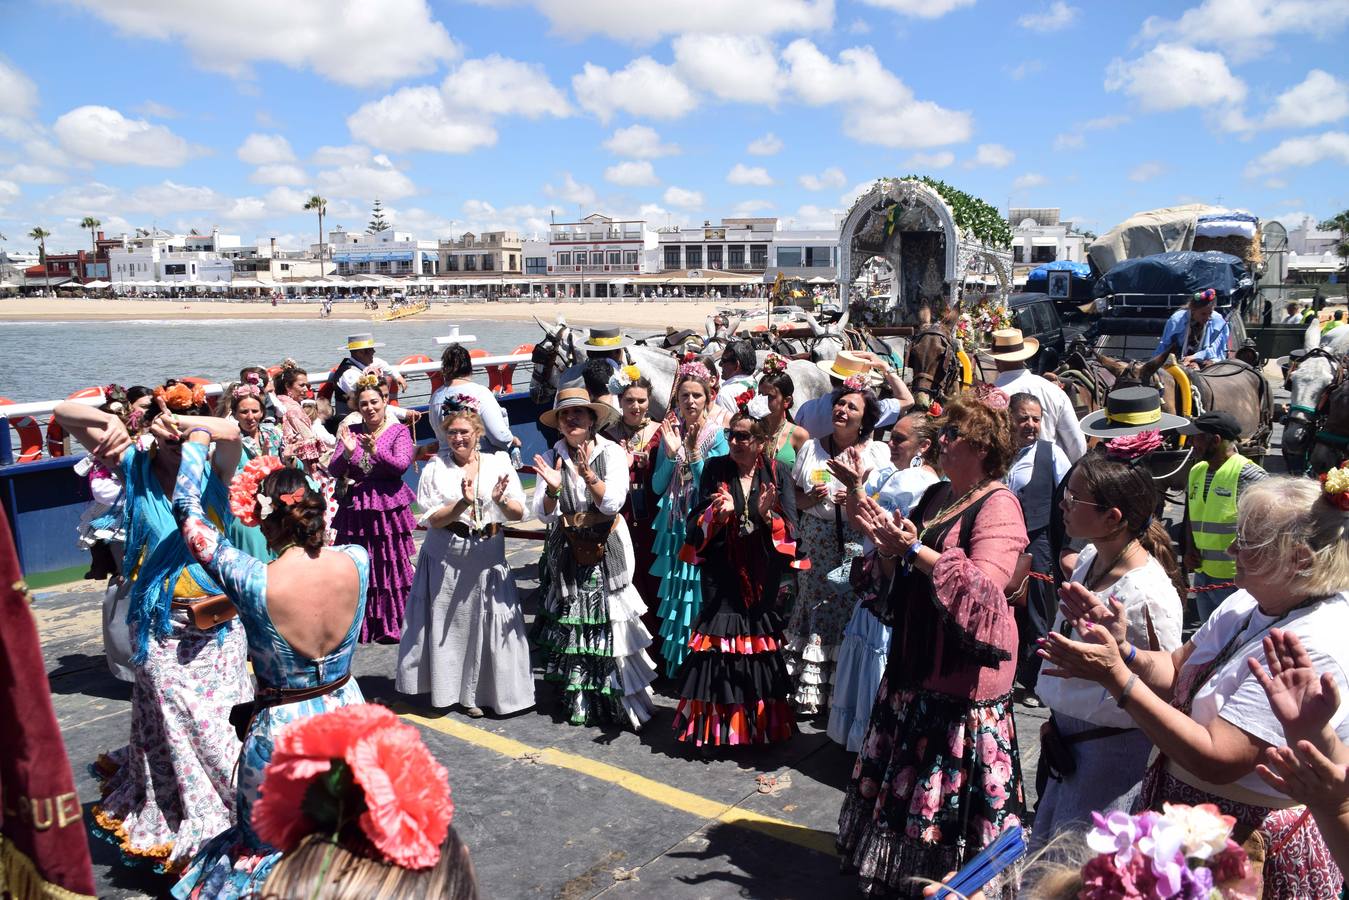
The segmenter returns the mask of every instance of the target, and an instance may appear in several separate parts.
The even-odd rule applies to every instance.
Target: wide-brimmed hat
[[[386,346],[382,343],[376,343],[372,333],[359,333],[348,336],[346,344],[342,349],[350,351],[376,348]]]
[[[1202,434],[1211,434],[1226,440],[1238,440],[1241,435],[1241,425],[1231,413],[1221,410],[1216,410],[1204,413],[1192,419],[1185,425],[1178,430],[1180,434],[1191,436]]]
[[[817,366],[832,378],[842,381],[854,376],[860,376],[866,378],[873,386],[882,382],[884,378],[883,374],[877,370],[869,360],[850,351],[840,351],[833,360],[821,360],[816,362]]]
[[[440,336],[434,338],[435,343],[442,346],[454,343],[461,343],[477,342],[476,336],[460,334],[460,325],[451,325],[449,334]]]
[[[615,408],[606,404],[591,401],[589,391],[583,387],[561,388],[557,393],[553,408],[542,413],[539,419],[540,423],[550,428],[557,429],[558,414],[564,409],[581,407],[590,409],[597,417],[596,431],[602,430],[612,424],[619,414]]]
[[[580,346],[588,350],[610,351],[629,347],[634,344],[634,340],[623,335],[618,327],[593,327],[589,331],[586,339]]]
[[[1179,428],[1189,421],[1183,417],[1165,413],[1161,409],[1160,396],[1156,388],[1145,386],[1130,386],[1111,391],[1107,396],[1105,409],[1090,413],[1081,420],[1080,426],[1084,434],[1107,439],[1131,435],[1148,430],[1166,431]]]
[[[1040,345],[1038,339],[1031,337],[1023,337],[1022,330],[1015,328],[993,330],[991,334],[993,344],[984,352],[996,361],[1013,362],[1028,360],[1038,352]]]

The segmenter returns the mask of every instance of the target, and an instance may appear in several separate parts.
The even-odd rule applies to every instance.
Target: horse
[[[961,380],[962,369],[957,354],[957,348],[948,325],[943,323],[934,323],[922,327],[909,342],[906,364],[911,376],[911,389],[917,409],[928,410],[934,402],[944,400],[958,391],[962,385]]]
[[[1082,339],[1078,338],[1072,344],[1050,379],[1057,382],[1069,397],[1073,405],[1075,414],[1079,420],[1088,414],[1102,408],[1109,393],[1115,386],[1118,375],[1104,364]]]
[[[1313,445],[1310,457],[1310,470],[1316,474],[1322,474],[1342,464],[1349,456],[1349,380],[1343,377],[1345,365],[1341,364],[1337,381],[1327,388],[1322,406],[1323,414],[1313,440]]]
[[[1301,358],[1291,363],[1285,378],[1285,386],[1291,396],[1282,434],[1281,447],[1289,473],[1304,473],[1310,470],[1310,457],[1315,436],[1323,421],[1328,389],[1340,379],[1343,368],[1341,359],[1321,348],[1316,348]]]

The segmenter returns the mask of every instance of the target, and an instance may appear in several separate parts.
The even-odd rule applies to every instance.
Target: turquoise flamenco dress
[[[267,611],[267,564],[237,548],[202,514],[201,493],[207,470],[205,445],[186,442],[175,492],[173,511],[187,544],[198,562],[218,581],[235,606],[244,627],[252,663],[260,688],[304,689],[331,684],[348,676],[365,607],[369,568],[368,555],[363,548],[349,545],[331,549],[349,555],[357,570],[361,592],[351,624],[337,648],[321,658],[304,657],[279,634]],[[246,734],[238,766],[235,825],[215,836],[199,850],[171,893],[177,898],[238,898],[259,893],[280,852],[258,838],[251,824],[252,809],[259,796],[264,771],[272,755],[275,736],[289,724],[345,706],[365,702],[353,678],[335,690],[315,698],[264,708],[255,715]]]
[[[671,460],[662,444],[654,451],[656,461],[652,476],[652,490],[659,497],[654,525],[656,531],[653,552],[655,561],[649,573],[660,580],[658,615],[660,620],[661,654],[665,661],[665,673],[673,678],[690,651],[689,644],[693,623],[702,608],[702,589],[698,566],[679,557],[685,542],[687,516],[698,503],[698,485],[706,459],[727,455],[728,448],[721,423],[704,425],[698,436],[693,460],[689,462],[686,445],[681,445],[677,457]]]
[[[259,434],[256,438],[241,434],[241,451],[236,470],[236,475],[244,470],[249,462],[261,456],[281,456],[283,441],[280,429],[274,424],[264,422],[259,424]],[[224,532],[232,546],[248,555],[266,562],[275,558],[269,549],[265,538],[256,526],[247,526],[232,517]]]

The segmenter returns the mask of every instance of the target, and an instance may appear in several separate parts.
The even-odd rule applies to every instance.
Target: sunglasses
[[[755,439],[753,432],[746,430],[738,430],[726,429],[725,436],[728,442],[733,443],[752,443]]]
[[[1064,496],[1064,503],[1070,507],[1074,507],[1078,505],[1087,505],[1100,508],[1108,508],[1106,504],[1096,502],[1082,499],[1073,494],[1071,490],[1065,489]]]

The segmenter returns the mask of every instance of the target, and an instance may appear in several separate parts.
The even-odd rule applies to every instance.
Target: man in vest
[[[375,349],[385,345],[375,342],[372,332],[349,335],[345,348],[348,355],[330,375],[327,383],[329,387],[334,414],[325,424],[334,435],[340,423],[352,411],[346,400],[356,381],[368,366],[377,365],[396,378],[400,392],[406,390],[406,382],[401,375],[394,373],[390,365],[375,355]]]
[[[1043,407],[1035,395],[1023,392],[1012,395],[1009,402],[1013,442],[1018,448],[1008,473],[1007,484],[1020,500],[1029,544],[1026,550],[1032,556],[1031,567],[1034,572],[1050,573],[1055,565],[1049,538],[1050,520],[1056,489],[1072,466],[1067,456],[1056,444],[1041,438]],[[1040,664],[1036,642],[1047,634],[1054,621],[1057,602],[1053,583],[1031,578],[1027,584],[1023,605],[1019,605],[1016,611],[1019,632],[1018,677],[1023,693],[1022,702],[1031,708],[1041,705],[1036,693]]]
[[[1236,534],[1238,502],[1243,489],[1267,476],[1265,470],[1237,452],[1235,445],[1240,436],[1240,426],[1231,414],[1221,410],[1201,414],[1178,432],[1192,437],[1192,451],[1199,460],[1190,470],[1188,478],[1186,522],[1186,567],[1195,573],[1196,607],[1200,624],[1235,591],[1235,586],[1213,588],[1219,584],[1231,585],[1236,575],[1236,563],[1228,550]]]

